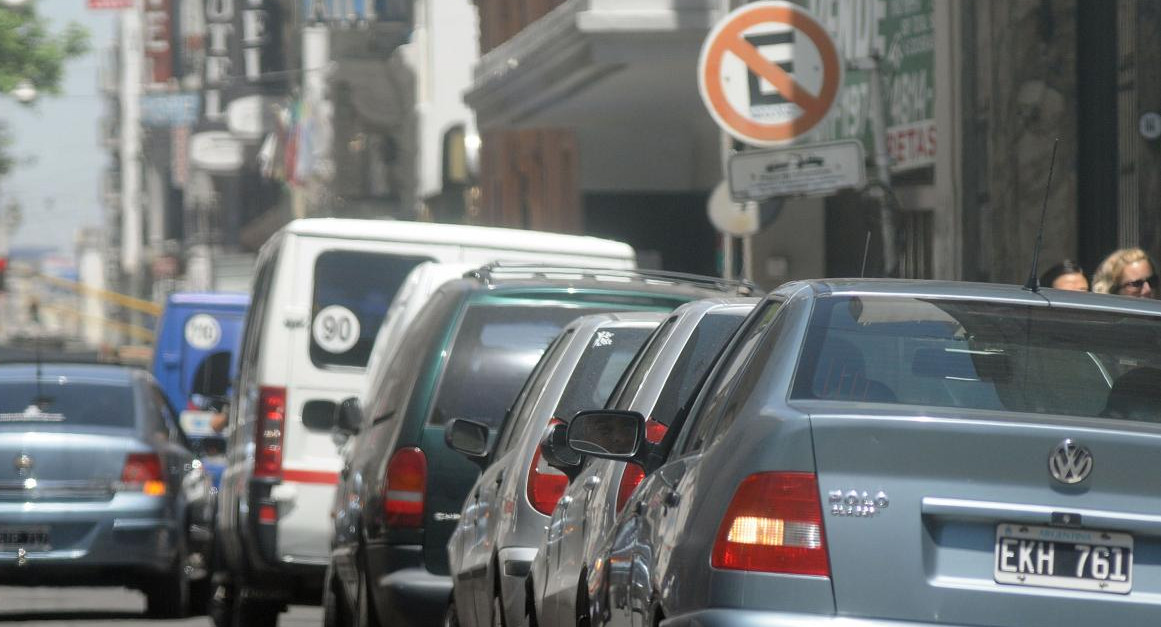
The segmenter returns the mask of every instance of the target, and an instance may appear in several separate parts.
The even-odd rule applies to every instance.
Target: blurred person
[[[1083,270],[1077,263],[1070,259],[1065,259],[1053,266],[1043,273],[1040,278],[1040,286],[1057,289],[1079,291],[1089,291],[1089,283]]]
[[[1124,248],[1113,252],[1100,264],[1094,274],[1092,290],[1097,293],[1105,293],[1147,298],[1158,298],[1158,278],[1155,271],[1155,265],[1146,252],[1139,248]]]

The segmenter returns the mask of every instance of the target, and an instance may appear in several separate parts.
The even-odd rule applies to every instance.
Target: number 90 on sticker
[[[324,350],[331,353],[345,353],[355,346],[360,336],[360,326],[357,316],[350,310],[340,305],[331,305],[318,312],[314,319],[312,326],[312,335],[316,344]]]

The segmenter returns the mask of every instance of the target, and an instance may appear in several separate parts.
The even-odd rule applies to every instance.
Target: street
[[[111,625],[129,623],[143,627],[150,627],[154,625],[204,627],[212,624],[209,618],[204,616],[177,621],[148,619],[144,617],[145,598],[139,592],[116,588],[30,588],[0,587],[0,623],[18,625],[63,626]],[[289,612],[282,614],[279,624],[283,627],[301,627],[322,625],[321,607],[292,606]]]

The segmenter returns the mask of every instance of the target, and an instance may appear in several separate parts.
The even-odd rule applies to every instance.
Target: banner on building
[[[887,148],[891,157],[893,170],[903,171],[934,165],[938,133],[935,122],[935,82],[934,9],[932,0],[798,0],[823,24],[835,39],[847,62],[865,60],[875,54],[879,55],[886,99]],[[859,139],[867,148],[874,145],[871,122],[869,118],[870,71],[848,69],[834,110],[807,139],[807,143],[846,139]]]

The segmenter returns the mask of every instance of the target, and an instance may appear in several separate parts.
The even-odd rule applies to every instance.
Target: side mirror
[[[567,435],[568,446],[578,452],[601,458],[624,461],[634,460],[644,447],[645,439],[645,418],[638,412],[614,410],[593,410],[579,412],[569,424]]]
[[[551,467],[561,471],[568,476],[570,483],[580,472],[584,456],[568,445],[567,436],[569,425],[558,421],[550,426],[540,444],[541,457]]]
[[[445,442],[452,449],[464,455],[473,462],[483,466],[488,455],[489,428],[484,424],[464,419],[453,419],[445,431]]]
[[[338,432],[354,435],[359,433],[363,424],[363,416],[359,400],[355,397],[350,397],[342,402],[338,407],[335,428]]]

